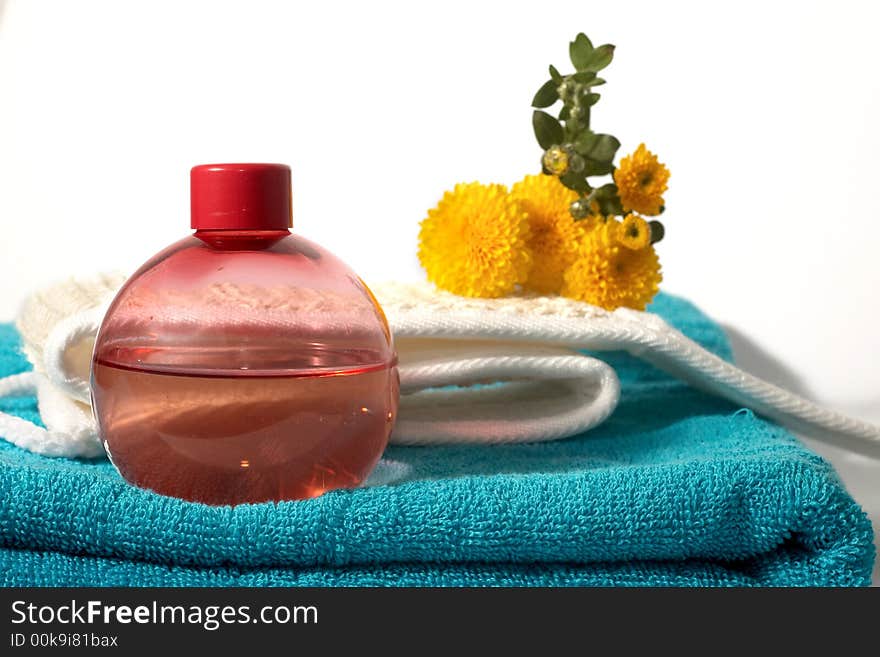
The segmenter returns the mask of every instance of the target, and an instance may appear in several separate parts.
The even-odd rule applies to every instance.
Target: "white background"
[[[539,152],[530,128],[530,99],[545,78],[548,63],[567,70],[567,42],[579,31],[619,46],[593,117],[593,128],[619,136],[627,153],[644,140],[672,170],[664,220],[668,235],[659,248],[665,275],[664,289],[688,296],[728,326],[744,366],[839,409],[880,421],[880,381],[877,288],[880,278],[880,6],[872,2],[539,2],[200,2],[0,2],[0,320],[10,320],[28,290],[70,274],[110,268],[131,269],[188,230],[188,169],[192,164],[222,161],[280,161],[293,165],[295,228],[347,260],[367,280],[421,277],[415,254],[418,222],[446,189],[458,181],[511,182],[538,169]]]

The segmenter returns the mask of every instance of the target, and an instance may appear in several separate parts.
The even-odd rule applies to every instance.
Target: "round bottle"
[[[375,465],[387,443],[396,416],[399,390],[395,351],[385,317],[366,285],[342,262],[317,244],[291,233],[290,168],[280,164],[223,164],[195,166],[191,172],[191,209],[193,233],[154,256],[127,281],[109,307],[97,337],[92,366],[92,401],[102,441],[109,458],[128,482],[160,493],[213,505],[312,498],[330,489],[359,486]]]

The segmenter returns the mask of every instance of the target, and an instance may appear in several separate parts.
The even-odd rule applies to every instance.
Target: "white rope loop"
[[[597,359],[571,353],[563,355],[537,354],[454,359],[424,364],[401,364],[401,408],[391,441],[395,444],[417,445],[436,444],[490,444],[551,441],[583,433],[604,421],[617,406],[620,392],[619,381],[613,369]],[[475,390],[471,388],[444,390],[445,386],[469,386],[481,380],[504,384]]]
[[[49,431],[45,428],[19,417],[0,412],[0,434],[8,441],[21,448],[48,456],[76,457],[80,456],[93,457],[100,453],[91,442],[95,442],[88,437],[85,441],[73,434]],[[17,397],[37,395],[45,379],[35,372],[27,372],[0,379],[0,396]]]

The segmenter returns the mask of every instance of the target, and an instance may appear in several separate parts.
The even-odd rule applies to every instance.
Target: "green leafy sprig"
[[[585,34],[581,33],[570,43],[569,55],[576,72],[563,76],[553,65],[549,67],[550,79],[541,86],[533,100],[533,125],[536,138],[544,152],[542,163],[544,172],[558,176],[565,186],[578,192],[579,197],[570,208],[573,217],[577,220],[589,217],[594,201],[603,215],[624,215],[616,184],[612,182],[596,186],[590,183],[590,178],[612,174],[614,170],[613,160],[620,146],[619,140],[612,135],[593,132],[590,124],[592,107],[600,100],[600,94],[593,90],[606,82],[596,75],[612,62],[615,46],[608,44],[595,47]],[[556,117],[544,110],[562,100],[562,107]]]

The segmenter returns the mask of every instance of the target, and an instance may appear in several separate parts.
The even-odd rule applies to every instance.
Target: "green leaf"
[[[571,107],[568,105],[564,105],[559,115],[559,121],[567,121],[570,116]]]
[[[573,190],[584,193],[590,192],[592,188],[589,184],[583,172],[579,173],[572,172],[560,177],[560,181],[565,186]]]
[[[611,162],[600,162],[590,159],[586,159],[586,165],[583,173],[588,176],[597,176],[609,174],[613,171],[614,168]]]
[[[549,65],[549,73],[552,80],[558,84],[563,81],[563,77],[553,65]]]
[[[594,50],[592,43],[584,33],[579,33],[574,40],[570,43],[569,54],[572,63],[578,71],[587,70],[587,65],[592,59],[592,54]]]
[[[624,211],[619,197],[617,188],[614,183],[609,183],[598,187],[593,197],[599,207],[600,212],[605,215],[623,215]]]
[[[589,107],[596,104],[600,98],[600,94],[596,93],[588,93],[584,98],[583,102]]]
[[[597,142],[589,155],[589,158],[603,162],[612,162],[616,153],[620,146],[620,142],[613,136],[606,134],[599,134],[597,137]]]
[[[545,108],[554,104],[559,98],[557,90],[558,84],[552,79],[546,82],[538,91],[535,95],[532,102],[532,106],[538,108]]]
[[[607,82],[603,79],[597,77],[595,72],[589,71],[582,71],[568,76],[569,79],[585,87],[592,87],[601,85]]]
[[[580,71],[598,72],[608,66],[612,62],[615,46],[610,44],[605,44],[590,51],[589,55],[581,62],[581,66],[575,66]]]
[[[580,134],[572,143],[576,152],[589,159],[599,162],[611,162],[620,146],[620,142],[615,137],[605,134],[597,134],[590,132]]]
[[[578,153],[585,156],[589,156],[596,143],[598,136],[591,131],[585,131],[577,136],[573,141],[574,150]]]
[[[665,229],[662,223],[656,220],[651,220],[649,224],[651,236],[650,237],[651,244],[657,243],[662,240],[665,235]]]
[[[537,109],[533,114],[533,126],[536,138],[540,146],[545,150],[554,145],[560,144],[563,138],[563,130],[562,126],[556,118],[545,112]]]
[[[588,84],[594,79],[596,78],[596,73],[591,71],[582,71],[569,76],[569,77],[576,82],[584,84]]]

